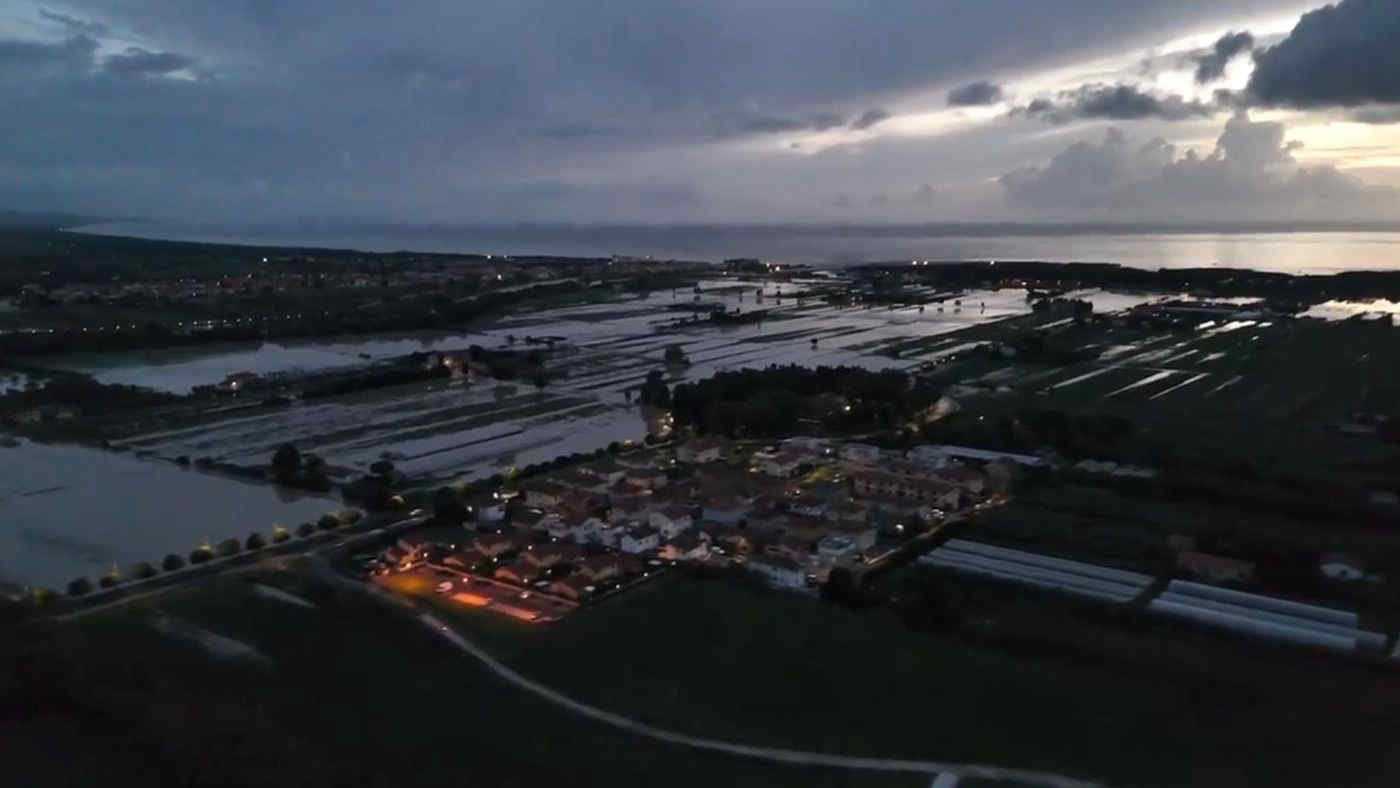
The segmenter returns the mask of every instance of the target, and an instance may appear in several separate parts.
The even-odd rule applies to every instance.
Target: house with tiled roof
[[[668,484],[668,478],[665,472],[654,468],[639,468],[628,470],[623,478],[629,483],[647,489],[654,490]]]
[[[544,508],[551,508],[559,505],[564,496],[569,492],[569,488],[557,483],[545,480],[528,482],[521,488],[524,494],[525,503],[530,506]]]
[[[473,540],[471,547],[486,557],[495,557],[514,550],[518,547],[516,541],[510,536],[502,534],[479,534]]]
[[[622,571],[621,564],[616,556],[600,555],[582,559],[578,564],[573,575],[585,577],[596,583],[605,579],[619,575]]]
[[[676,448],[675,453],[678,461],[694,464],[700,464],[720,461],[727,458],[729,454],[729,443],[721,438],[698,438],[687,441]]]
[[[664,560],[683,561],[701,561],[708,557],[709,551],[709,542],[692,533],[683,533],[667,540],[662,545],[658,553],[658,557]]]
[[[595,592],[595,581],[587,576],[576,573],[562,579],[553,582],[548,589],[553,594],[578,602],[585,600]]]
[[[649,524],[659,530],[662,539],[669,539],[692,527],[694,520],[692,508],[676,504],[672,504],[655,510],[650,513]]]
[[[525,585],[537,579],[542,569],[523,559],[518,559],[507,564],[497,567],[493,573],[493,578],[518,585]]]
[[[622,536],[620,542],[620,548],[624,553],[635,554],[656,550],[659,545],[660,535],[656,528],[644,525],[626,531]]]

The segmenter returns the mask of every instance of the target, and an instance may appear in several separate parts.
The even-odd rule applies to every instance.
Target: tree
[[[683,346],[679,344],[673,344],[668,346],[665,352],[664,357],[665,362],[669,365],[676,366],[685,366],[690,364],[688,357],[684,351]]]
[[[300,524],[296,531],[297,535],[302,538],[310,537],[316,530],[316,526],[309,522]]]
[[[90,580],[85,577],[80,577],[70,582],[67,587],[67,594],[70,596],[81,596],[89,593],[93,590],[93,586]]]
[[[231,538],[220,542],[216,549],[216,553],[221,557],[226,557],[234,555],[242,551],[242,546],[238,539]]]
[[[622,445],[617,441],[611,441],[606,448],[608,453],[613,454],[619,454],[622,450]]]
[[[644,439],[644,443],[649,446],[654,445],[659,442],[659,438],[653,433],[648,432]]]
[[[162,568],[167,572],[171,572],[176,571],[184,567],[185,563],[184,559],[177,555],[172,553],[167,555],[162,562]]]
[[[245,549],[250,551],[262,549],[266,544],[264,537],[256,531],[250,534],[245,543]]]
[[[272,543],[280,543],[285,542],[291,537],[287,529],[277,524],[274,528],[272,539]]]
[[[301,455],[292,443],[287,443],[280,446],[275,452],[272,458],[272,467],[274,478],[280,482],[294,481],[301,470]]]
[[[666,409],[671,403],[671,394],[664,381],[664,374],[659,370],[652,370],[648,374],[645,382],[642,386],[639,396],[639,402],[644,405],[650,405]]]
[[[433,507],[435,514],[438,518],[447,522],[460,523],[466,518],[466,509],[462,504],[456,491],[452,487],[445,486],[440,488],[434,493],[433,502]]]
[[[332,530],[340,526],[340,520],[331,514],[326,514],[318,519],[317,526],[322,530]]]
[[[390,461],[386,459],[375,461],[370,467],[370,471],[375,474],[381,477],[386,477],[390,475],[394,472],[395,468],[394,464]]]
[[[193,550],[188,560],[192,564],[201,564],[210,561],[214,556],[213,550],[207,545],[203,545]]]

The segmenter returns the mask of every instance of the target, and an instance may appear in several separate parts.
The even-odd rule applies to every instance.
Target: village
[[[781,590],[815,591],[839,568],[858,574],[873,570],[919,537],[930,535],[975,509],[1001,502],[1019,463],[1035,466],[1040,458],[973,452],[956,447],[919,446],[906,453],[859,443],[796,436],[769,445],[712,438],[690,439],[672,447],[646,448],[595,459],[558,473],[506,485],[473,511],[466,528],[438,523],[409,531],[378,555],[360,557],[360,565],[373,581],[407,592],[432,590],[451,600],[529,621],[552,621],[580,606],[599,601],[680,564],[697,571],[733,572]]]

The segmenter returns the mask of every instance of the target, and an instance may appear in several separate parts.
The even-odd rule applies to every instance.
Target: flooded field
[[[424,485],[477,478],[667,429],[635,402],[634,395],[650,370],[664,370],[668,383],[702,379],[721,371],[789,364],[909,369],[973,346],[951,335],[965,328],[1031,313],[1024,289],[921,294],[936,300],[922,307],[841,305],[793,297],[810,282],[758,283],[718,279],[701,282],[698,293],[688,288],[540,312],[509,315],[472,333],[382,337],[65,359],[65,367],[92,372],[98,379],[182,392],[241,370],[262,373],[363,364],[379,358],[440,349],[528,347],[526,339],[550,337],[557,346],[547,365],[556,377],[542,389],[528,383],[457,378],[379,389],[181,428],[156,429],[118,442],[136,456],[31,444],[0,451],[7,473],[3,495],[5,555],[0,561],[0,578],[59,585],[80,574],[97,575],[115,566],[188,551],[206,539],[221,539],[313,519],[338,504],[327,498],[288,498],[287,492],[179,469],[150,459],[203,458],[251,466],[267,464],[278,445],[289,442],[324,459],[332,477],[344,482],[365,472],[378,459],[391,459],[397,468]],[[707,305],[742,314],[764,309],[763,321],[722,326],[694,316]],[[1103,311],[1122,309],[1157,297],[1093,292],[1077,293]],[[666,366],[663,354],[673,344],[685,351],[689,365]]]
[[[0,451],[0,583],[36,584],[58,589],[79,575],[95,578],[115,566],[124,569],[136,561],[157,562],[169,552],[185,555],[206,540],[244,538],[255,530],[269,535],[275,522],[291,527],[342,507],[337,499],[302,494],[269,485],[256,485],[101,450],[23,442]]]
[[[311,371],[357,365],[384,358],[434,350],[463,348],[479,340],[460,333],[372,338],[349,337],[339,341],[242,343],[194,349],[174,349],[68,356],[47,362],[48,366],[90,374],[101,383],[135,385],[182,394],[190,392],[194,386],[220,383],[228,374],[246,371],[261,375],[294,371]]]

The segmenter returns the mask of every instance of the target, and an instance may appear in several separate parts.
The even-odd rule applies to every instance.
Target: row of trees
[[[319,532],[334,530],[342,526],[342,521],[337,515],[327,513],[315,522],[302,523],[293,531],[277,526],[269,538],[258,532],[253,532],[244,540],[229,538],[215,545],[203,544],[190,552],[187,559],[173,553],[169,554],[160,562],[159,569],[152,563],[140,562],[130,567],[126,576],[114,568],[99,579],[97,586],[103,588],[113,587],[125,581],[128,576],[133,579],[148,579],[156,576],[162,571],[169,573],[178,571],[189,565],[201,565],[218,558],[227,558],[246,551],[250,552],[260,550],[271,544],[280,544],[289,541],[293,534],[303,539],[308,538]],[[78,577],[67,585],[67,593],[71,596],[81,596],[93,591],[95,586],[87,577]]]

